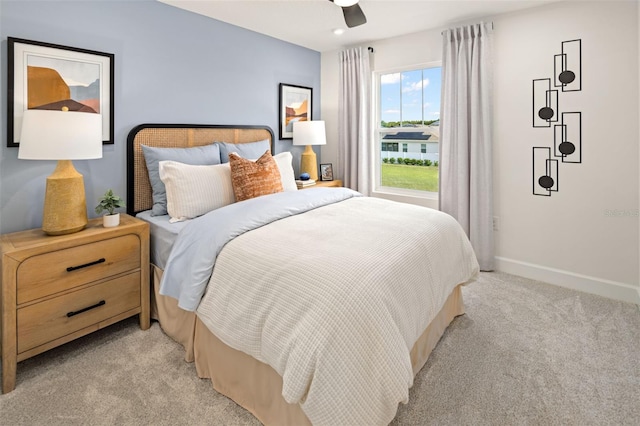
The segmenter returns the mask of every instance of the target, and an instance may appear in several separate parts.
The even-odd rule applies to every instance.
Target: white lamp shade
[[[40,160],[77,160],[102,158],[102,115],[93,113],[65,111],[39,110],[31,109],[25,111],[23,116],[18,157],[19,159]]]
[[[299,121],[293,123],[293,145],[326,145],[326,139],[325,122],[320,120],[315,121]]]

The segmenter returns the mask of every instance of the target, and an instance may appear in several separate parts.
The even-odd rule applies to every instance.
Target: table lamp
[[[74,167],[71,160],[102,158],[102,118],[100,114],[81,112],[30,109],[24,112],[21,131],[18,158],[32,160],[58,160],[55,170],[47,179],[44,204],[42,230],[49,235],[60,235],[73,233],[82,230],[88,222],[83,177]]]
[[[305,151],[301,154],[301,159],[300,174],[307,172],[312,180],[318,180],[318,173],[316,155],[311,146],[314,145],[326,145],[326,140],[325,121],[299,121],[293,123],[293,145],[299,146],[306,145]]]

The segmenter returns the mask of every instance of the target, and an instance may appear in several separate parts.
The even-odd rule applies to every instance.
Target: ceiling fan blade
[[[360,7],[357,3],[352,6],[342,7],[344,17],[347,27],[352,28],[366,23],[367,21],[365,15]]]

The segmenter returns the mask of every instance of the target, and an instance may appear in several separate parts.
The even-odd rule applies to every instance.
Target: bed
[[[199,376],[210,379],[214,388],[251,412],[265,425],[343,424],[387,424],[394,418],[399,402],[406,402],[415,375],[423,366],[450,322],[465,311],[460,287],[474,280],[479,268],[466,235],[452,218],[434,210],[366,197],[344,188],[320,188],[280,192],[225,205],[191,220],[175,221],[172,215],[150,215],[156,201],[143,149],[181,149],[222,144],[233,149],[268,144],[274,153],[274,134],[267,126],[218,125],[146,124],[135,127],[127,138],[127,211],[151,224],[152,317],[158,320],[164,332],[185,347],[185,361],[194,362]],[[221,229],[227,230],[231,237],[215,244]],[[201,288],[195,296],[180,293],[186,287]],[[291,178],[279,161],[282,179]],[[239,218],[255,224],[247,230]],[[192,253],[176,254],[196,245]],[[406,230],[408,222],[413,220],[415,229]],[[214,264],[203,264],[211,256]]]

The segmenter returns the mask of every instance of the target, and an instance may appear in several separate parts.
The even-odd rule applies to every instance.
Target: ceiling
[[[337,50],[347,46],[379,40],[436,28],[445,28],[462,22],[533,7],[558,0],[442,0],[438,1],[418,0],[360,0],[359,4],[368,19],[366,24],[350,29],[346,27],[340,7],[327,0],[158,0],[164,3],[225,22],[320,52]],[[333,33],[333,29],[345,29],[344,33],[338,36]]]

